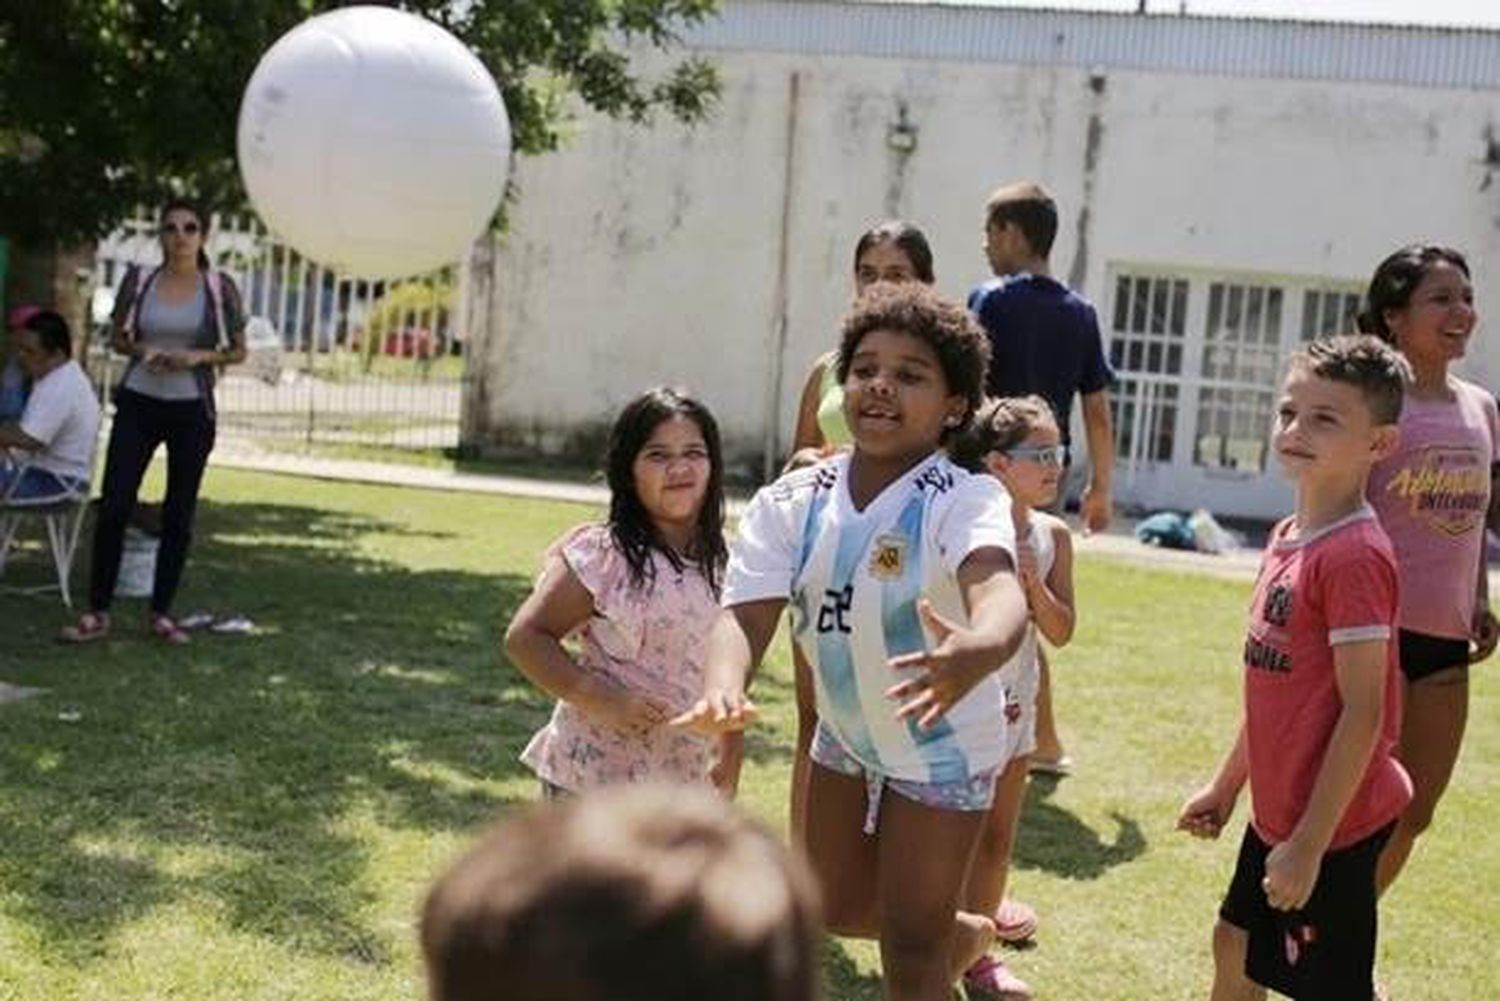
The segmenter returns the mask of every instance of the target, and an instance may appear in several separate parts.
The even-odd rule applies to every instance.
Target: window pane
[[[1132,299],[1132,313],[1131,332],[1143,333],[1146,328],[1146,312],[1148,304],[1149,286],[1148,278],[1135,278]]]
[[[1124,331],[1128,313],[1130,282],[1129,277],[1119,276],[1116,282],[1113,315],[1113,329],[1117,331]]]
[[[1301,328],[1301,341],[1306,342],[1315,339],[1317,326],[1316,321],[1317,312],[1319,308],[1319,293],[1308,289],[1304,294]]]
[[[1178,280],[1173,283],[1172,304],[1172,313],[1168,331],[1171,336],[1180,338],[1184,336],[1186,324],[1186,305],[1188,289],[1187,281]]]
[[[1339,317],[1338,312],[1340,304],[1339,296],[1333,292],[1323,295],[1323,305],[1322,318],[1320,326],[1321,332],[1324,336],[1338,332],[1339,324]]]
[[[1242,286],[1234,285],[1229,287],[1225,312],[1224,327],[1226,332],[1225,339],[1237,341],[1241,340],[1243,336],[1243,310],[1244,290]]]
[[[1249,343],[1259,343],[1262,339],[1264,291],[1261,287],[1252,287],[1247,289],[1244,328],[1244,342]]]

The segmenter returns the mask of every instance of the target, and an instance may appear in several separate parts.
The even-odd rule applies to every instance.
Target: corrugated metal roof
[[[725,0],[719,17],[683,34],[687,45],[706,49],[763,50],[830,55],[1078,66],[1262,78],[1353,81],[1470,89],[1500,89],[1500,31],[1349,23],[1113,13],[930,4],[796,0]]]

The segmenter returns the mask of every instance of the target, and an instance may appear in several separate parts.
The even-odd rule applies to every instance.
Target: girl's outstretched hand
[[[938,640],[933,649],[899,656],[888,661],[889,667],[902,671],[920,671],[918,675],[887,689],[886,697],[903,702],[896,712],[897,719],[917,718],[917,724],[922,730],[931,727],[990,671],[997,666],[992,645],[978,639],[972,631],[940,616],[925,597],[918,602],[918,612],[927,628]]]
[[[670,726],[688,729],[704,735],[711,736],[743,729],[758,718],[758,708],[740,691],[732,691],[721,689],[710,689],[691,708],[668,721]]]

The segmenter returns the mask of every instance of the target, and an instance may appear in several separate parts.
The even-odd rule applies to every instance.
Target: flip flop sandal
[[[1035,910],[1030,906],[1020,901],[1006,898],[1000,905],[994,916],[998,939],[1005,943],[1014,944],[1024,942],[1032,938],[1036,931],[1038,922]]]
[[[82,644],[102,639],[109,634],[109,619],[107,615],[87,611],[81,616],[76,624],[64,627],[59,633],[58,640],[65,643]]]
[[[151,616],[148,629],[151,635],[172,645],[181,646],[190,642],[190,636],[170,616],[156,614]]]

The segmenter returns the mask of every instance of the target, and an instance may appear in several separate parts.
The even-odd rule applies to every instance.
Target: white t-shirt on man
[[[100,408],[88,378],[76,361],[70,359],[34,382],[29,399],[19,421],[20,431],[45,446],[31,457],[29,464],[35,468],[85,481],[91,478],[93,458],[101,420]]]

